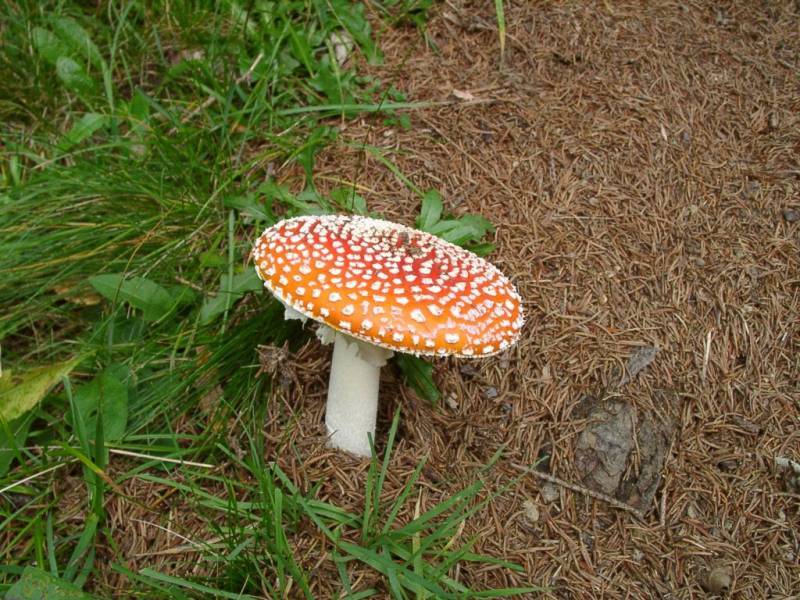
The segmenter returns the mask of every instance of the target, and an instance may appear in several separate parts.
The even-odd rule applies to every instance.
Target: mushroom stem
[[[374,437],[377,412],[380,368],[386,363],[392,352],[337,332],[335,338],[326,409],[326,424],[329,435],[329,445],[362,456],[371,456],[368,434]]]

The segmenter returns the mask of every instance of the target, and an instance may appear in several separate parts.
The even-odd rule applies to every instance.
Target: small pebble
[[[775,112],[771,112],[773,113],[770,113],[768,121],[770,129],[774,130],[778,128],[780,124],[778,116]]]
[[[523,507],[525,518],[530,524],[534,524],[538,521],[540,517],[540,513],[538,508],[534,502],[530,499],[526,499],[523,503]]]
[[[729,590],[732,582],[732,578],[730,569],[726,567],[716,567],[710,571],[705,581],[702,586],[705,590],[713,594],[720,594]]]
[[[797,222],[800,218],[800,211],[794,209],[790,209],[786,208],[788,209],[783,209],[782,213],[783,217],[787,222],[792,223]]]
[[[754,180],[750,180],[746,182],[742,195],[746,199],[752,199],[760,191],[761,187],[759,182]]]
[[[498,391],[496,387],[492,386],[489,386],[484,389],[486,398],[491,399],[495,399],[498,395]]]
[[[459,368],[461,374],[466,377],[475,377],[478,373],[477,369],[470,363],[463,363]]]
[[[539,489],[542,498],[544,502],[549,504],[554,502],[560,498],[560,494],[559,490],[556,485],[549,482],[545,482]]]
[[[457,410],[459,406],[458,402],[454,394],[451,393],[446,396],[445,401],[446,405],[452,410]]]

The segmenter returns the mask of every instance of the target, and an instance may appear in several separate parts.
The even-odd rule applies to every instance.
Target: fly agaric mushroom
[[[256,271],[267,287],[286,307],[286,318],[312,319],[322,324],[316,335],[325,343],[334,342],[325,418],[331,446],[362,456],[370,456],[369,434],[374,435],[377,411],[380,368],[395,351],[419,355],[490,356],[508,348],[517,341],[524,321],[520,296],[507,278],[494,266],[469,251],[427,233],[389,222],[365,217],[332,215],[299,217],[284,220],[264,231],[253,249]]]

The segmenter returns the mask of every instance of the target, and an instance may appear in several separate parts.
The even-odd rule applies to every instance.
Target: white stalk
[[[371,344],[362,342],[344,334],[336,332],[326,408],[326,424],[329,435],[329,446],[361,456],[370,456],[369,434],[374,440],[377,412],[380,368],[385,365],[392,352]],[[320,338],[329,337],[330,329],[326,332],[321,332]]]

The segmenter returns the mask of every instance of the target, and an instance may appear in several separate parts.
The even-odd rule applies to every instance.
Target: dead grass
[[[384,376],[379,429],[384,433],[398,403],[404,410],[386,495],[396,495],[420,458],[431,456],[421,479],[423,509],[462,488],[501,445],[507,453],[486,480],[491,491],[519,474],[512,464],[529,465],[548,452],[550,473],[575,482],[574,443],[587,422],[575,411],[584,396],[622,396],[642,414],[660,415],[675,424],[660,489],[644,520],[562,487],[551,502],[542,497],[542,480],[529,476],[466,523],[463,539],[478,536],[476,551],[522,563],[525,576],[494,567],[462,567],[457,576],[469,586],[551,585],[553,598],[697,597],[711,567],[730,568],[734,598],[791,597],[800,587],[800,496],[786,489],[772,464],[775,455],[800,460],[800,223],[786,223],[781,210],[800,207],[800,6],[795,2],[514,2],[506,7],[508,37],[505,62],[500,64],[491,3],[450,1],[442,5],[427,29],[439,52],[425,47],[416,31],[391,31],[383,41],[387,67],[375,73],[407,92],[411,100],[444,100],[456,89],[486,100],[413,113],[410,132],[369,120],[346,126],[342,140],[384,148],[418,187],[440,189],[451,212],[480,212],[497,224],[495,263],[519,285],[529,317],[521,343],[506,356],[473,362],[451,360],[437,361],[437,380],[447,399],[438,409],[413,396],[390,372]],[[322,482],[319,497],[359,512],[367,465],[324,448],[322,420],[329,351],[314,343],[302,350],[306,360],[295,374],[303,389],[287,385],[265,432],[273,448],[280,446],[292,410],[299,412],[290,442],[297,448],[276,458],[301,488]],[[411,225],[419,200],[372,158],[343,143],[320,155],[320,182],[355,179],[374,210]],[[315,567],[314,589],[320,598],[332,597],[335,572],[322,537],[311,532],[295,542],[307,568]],[[186,543],[128,519],[113,521],[118,533],[139,531],[122,550],[134,558],[144,545],[155,552]],[[612,385],[632,351],[645,344],[661,348],[654,362],[632,382],[617,391]],[[186,572],[190,557],[182,563],[158,564],[153,568]],[[524,517],[527,498],[539,509],[535,523]],[[138,489],[133,495],[160,493]]]

